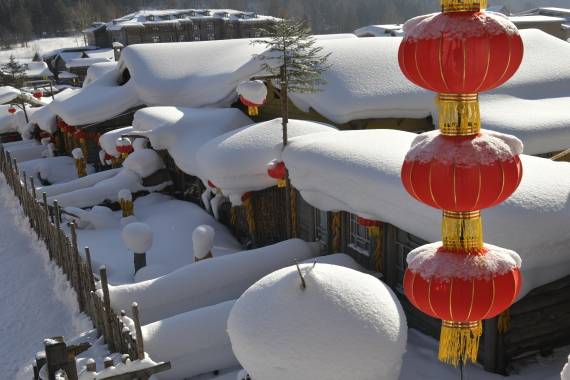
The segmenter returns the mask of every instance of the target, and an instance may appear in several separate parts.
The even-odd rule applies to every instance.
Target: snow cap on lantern
[[[259,80],[251,80],[247,81],[244,81],[239,84],[237,88],[237,92],[240,97],[240,101],[246,106],[248,107],[248,112],[249,116],[257,116],[259,113],[258,107],[262,106],[265,102],[267,95],[267,89],[263,81]]]
[[[228,320],[228,331],[235,355],[253,379],[294,379],[303,380],[326,379],[369,379],[398,380],[407,338],[407,326],[405,316],[397,299],[390,289],[374,277],[340,266],[316,263],[299,265],[307,287],[302,288],[299,274],[295,265],[273,273],[260,280],[246,291],[235,304]]]

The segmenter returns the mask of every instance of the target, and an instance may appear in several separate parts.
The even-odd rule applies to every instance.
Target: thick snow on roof
[[[63,119],[67,124],[76,126],[89,124],[107,120],[122,113],[127,110],[142,104],[135,92],[132,80],[122,86],[117,85],[118,72],[112,69],[97,80],[90,83],[85,87],[74,92],[71,96],[60,102],[56,101],[51,104],[53,111]]]
[[[120,70],[128,69],[140,100],[147,105],[163,105],[200,107],[205,106],[229,106],[237,97],[235,89],[241,81],[259,73],[261,62],[252,61],[252,55],[264,52],[264,47],[260,45],[251,45],[251,39],[236,39],[201,42],[150,44],[133,45],[123,49],[119,63]]]
[[[26,70],[25,75],[27,78],[48,77],[52,77],[53,73],[48,69],[47,63],[42,61],[40,62],[30,62],[26,63]]]
[[[83,53],[89,58],[104,58],[108,60],[114,60],[115,55],[114,54],[114,50],[110,48],[102,48],[104,49],[88,50]]]
[[[23,111],[19,109],[14,114],[7,112],[10,107],[9,105],[0,105],[0,134],[10,132],[17,132],[24,129],[27,123],[26,124],[25,116]],[[26,110],[29,111],[29,109]]]
[[[102,76],[110,71],[114,70],[117,66],[117,62],[113,61],[109,61],[107,62],[102,62],[93,64],[88,68],[86,76],[83,83],[83,87],[85,87],[89,84]]]
[[[0,89],[0,104],[3,104],[11,102],[19,96],[21,92],[17,89],[13,87],[9,86],[1,86]]]
[[[508,17],[510,21],[518,25],[529,23],[551,23],[549,22],[561,23],[565,21],[565,18],[543,15],[523,15],[521,16],[512,16]]]
[[[71,79],[78,78],[78,75],[75,74],[68,71],[60,71],[58,74],[58,78],[61,79]]]
[[[386,37],[403,36],[403,24],[388,24],[386,25],[371,25],[360,28],[354,31],[354,34],[359,37]]]
[[[293,138],[282,156],[289,170],[292,182],[307,202],[323,210],[345,210],[367,218],[388,222],[423,239],[433,242],[440,240],[441,212],[419,203],[406,193],[401,182],[400,171],[405,155],[416,135],[408,132],[388,130],[364,130],[316,134]],[[567,201],[570,194],[570,164],[522,155],[524,173],[522,182],[515,194],[504,203],[494,208],[484,211],[485,241],[517,252],[523,259],[522,267],[525,277],[523,294],[534,288],[570,274],[570,257],[567,253],[570,235],[564,221],[570,219],[570,206]]]
[[[102,57],[96,57],[92,58],[80,58],[72,59],[71,61],[67,62],[66,67],[69,68],[89,67],[94,64],[99,63],[105,62],[109,62],[109,59]]]
[[[30,117],[30,123],[37,124],[39,128],[47,132],[52,133],[56,131],[56,113],[53,108],[59,103],[70,97],[77,91],[70,88],[67,88],[55,95],[54,96],[54,100],[50,103],[44,106],[37,109]]]
[[[196,155],[201,146],[212,139],[226,133],[251,124],[252,120],[239,110],[232,108],[219,109],[199,108],[151,107],[137,111],[133,123],[134,130],[140,135],[148,137],[154,149],[160,150],[164,149],[168,151],[179,169],[187,173],[196,176],[201,177]]]
[[[210,141],[201,147],[197,154],[198,162],[202,177],[221,189],[224,195],[228,196],[233,204],[240,204],[242,195],[247,192],[261,190],[276,185],[276,180],[267,175],[267,166],[272,160],[281,160],[282,146],[282,129],[281,118],[244,127],[232,132],[229,132]],[[288,134],[289,138],[322,132],[337,131],[334,127],[325,124],[298,120],[290,120],[288,127]]]

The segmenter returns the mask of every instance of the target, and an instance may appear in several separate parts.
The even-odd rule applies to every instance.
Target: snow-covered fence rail
[[[104,336],[106,342],[112,352],[119,352],[129,355],[132,361],[144,357],[144,351],[142,345],[142,333],[138,332],[136,326],[132,326],[124,311],[119,314],[115,313],[110,304],[106,271],[104,267],[100,269],[99,278],[95,276],[91,263],[89,248],[85,248],[84,255],[81,255],[77,243],[76,229],[74,223],[68,223],[71,237],[67,236],[62,227],[62,210],[55,201],[52,207],[48,204],[47,195],[43,193],[40,201],[36,190],[33,176],[28,178],[25,173],[20,173],[16,161],[11,158],[9,153],[0,146],[0,169],[4,175],[8,184],[14,192],[39,239],[46,244],[50,259],[56,263],[66,276],[75,291],[81,311],[89,315],[100,334]]]

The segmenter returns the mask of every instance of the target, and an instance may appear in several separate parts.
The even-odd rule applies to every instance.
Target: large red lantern
[[[518,187],[522,178],[522,166],[519,156],[522,152],[522,143],[514,137],[481,130],[478,93],[497,87],[513,76],[522,62],[523,44],[515,25],[502,16],[480,12],[486,4],[486,0],[442,0],[443,13],[413,19],[404,26],[405,34],[399,52],[399,63],[404,75],[415,84],[438,93],[438,131],[425,133],[417,137],[405,159],[401,174],[403,185],[412,197],[430,206],[443,210],[442,241],[418,248],[408,255],[404,283],[405,293],[412,304],[428,315],[442,320],[439,360],[455,365],[476,361],[479,342],[482,332],[481,320],[494,317],[508,309],[519,293],[521,285],[520,258],[514,252],[484,244],[481,209],[491,207],[507,199]]]
[[[519,156],[522,151],[522,145],[519,140],[494,132],[486,131],[476,135],[456,138],[443,135],[436,131],[418,136],[407,155],[402,168],[402,181],[407,191],[416,199],[435,208],[453,211],[476,211],[494,206],[509,198],[519,185],[522,178],[522,166]]]

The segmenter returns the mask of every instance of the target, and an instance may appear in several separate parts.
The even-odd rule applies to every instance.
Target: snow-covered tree
[[[306,22],[301,20],[291,19],[282,19],[266,31],[267,38],[253,41],[254,44],[264,44],[269,50],[258,58],[266,61],[263,65],[264,69],[279,79],[279,86],[281,90],[281,94],[283,125],[283,145],[287,146],[288,100],[288,93],[310,93],[320,91],[320,86],[326,83],[322,76],[327,67],[327,60],[330,54],[322,54],[322,47],[316,45],[316,40]]]
[[[13,55],[11,55],[8,62],[0,66],[0,70],[5,78],[7,76],[10,83],[7,83],[12,85],[17,84],[23,78],[26,71],[26,65],[21,64],[17,61]]]

